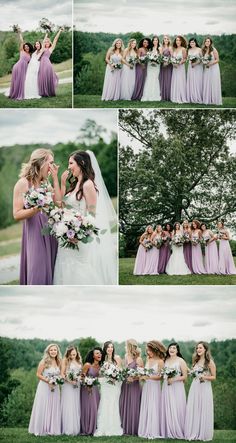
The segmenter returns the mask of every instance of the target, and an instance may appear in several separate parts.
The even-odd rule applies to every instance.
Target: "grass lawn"
[[[85,436],[85,437],[80,436],[72,437],[67,436],[51,437],[53,436],[36,437],[28,434],[27,430],[23,428],[0,428],[0,441],[4,443],[52,443],[69,442],[92,443],[96,442],[119,443],[131,443],[146,442],[149,440],[141,438],[131,436],[129,437],[95,437],[97,438]],[[214,437],[212,441],[220,443],[228,442],[235,443],[236,441],[236,431],[232,430],[218,430],[214,432]],[[162,439],[156,439],[151,441],[166,443],[173,443],[186,442],[186,440]]]
[[[236,275],[229,276],[219,275],[198,275],[176,276],[169,276],[165,274],[154,276],[134,276],[133,273],[135,258],[123,258],[119,260],[119,284],[122,285],[236,285]],[[236,258],[234,258],[235,262],[236,265]]]
[[[182,105],[170,102],[165,101],[159,102],[153,102],[127,101],[123,100],[115,101],[101,101],[101,95],[74,95],[74,107],[79,108],[205,108],[220,108],[224,107],[227,108],[236,107],[236,97],[229,97],[223,98],[223,106],[204,105],[190,104],[182,104]]]

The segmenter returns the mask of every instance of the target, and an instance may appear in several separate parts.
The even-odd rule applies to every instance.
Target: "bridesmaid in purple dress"
[[[216,241],[216,237],[210,229],[208,229],[205,223],[202,223],[201,226],[202,233],[202,237],[205,242],[205,269],[207,274],[219,274],[219,262],[218,251]]]
[[[205,58],[204,64],[203,81],[203,103],[211,105],[222,105],[221,81],[219,65],[219,55],[217,50],[213,46],[213,42],[211,38],[207,37],[204,42],[202,50],[203,56],[203,62]]]
[[[178,344],[174,342],[169,345],[167,350],[165,363],[164,366],[164,379],[162,387],[162,396],[161,419],[161,436],[167,438],[184,439],[184,429],[186,406],[186,395],[184,385],[184,383],[187,378],[187,366],[180,352],[180,349]],[[172,375],[167,376],[166,371],[172,371]]]
[[[139,423],[138,436],[148,439],[161,438],[160,420],[161,410],[161,370],[163,369],[166,350],[165,346],[157,340],[153,340],[149,342],[148,341],[146,350],[147,356],[146,369],[153,369],[153,375],[142,377],[140,379],[145,381],[142,392]]]
[[[145,38],[141,40],[139,44],[138,55],[140,61],[136,64],[136,74],[134,91],[131,98],[133,100],[141,100],[141,99],[143,95],[143,91],[146,78],[147,68],[147,63],[141,63],[142,57],[145,57],[148,51],[151,47],[151,41],[149,38]]]
[[[193,358],[192,374],[196,375],[193,379],[189,392],[186,411],[185,426],[185,438],[188,440],[193,440],[210,441],[213,439],[214,423],[214,413],[213,396],[211,384],[216,378],[216,366],[211,356],[208,344],[201,341],[196,345],[196,349]]]
[[[193,220],[191,225],[191,229],[192,233],[191,232],[192,253],[192,265],[193,273],[196,274],[206,274],[206,271],[204,267],[202,251],[200,242],[202,237],[202,232],[200,228],[200,222],[197,220]]]
[[[14,188],[13,207],[13,215],[15,220],[19,221],[23,220],[23,230],[21,252],[20,275],[20,285],[51,285],[53,281],[53,275],[57,250],[57,242],[52,236],[45,236],[41,234],[42,228],[47,224],[47,219],[46,215],[42,213],[38,207],[29,208],[25,208],[24,199],[23,195],[32,187],[36,189],[40,187],[41,183],[46,183],[50,172],[52,176],[54,189],[53,189],[55,201],[60,201],[61,197],[60,189],[57,175],[58,167],[54,164],[54,160],[52,151],[45,149],[38,149],[32,152],[29,162],[22,165],[20,177]]]
[[[219,249],[219,271],[221,274],[228,275],[232,275],[236,274],[236,268],[234,264],[234,260],[232,254],[229,241],[230,238],[228,230],[224,227],[224,220],[220,220],[217,225],[218,229]]]
[[[100,398],[98,387],[96,385],[91,387],[83,386],[82,384],[81,391],[81,435],[92,435],[95,433],[97,425],[97,415]],[[83,368],[82,373],[82,377],[92,377],[96,378],[99,374],[102,356],[102,350],[100,347],[96,347],[91,351],[89,352],[86,358],[86,362]]]
[[[164,35],[162,43],[162,56],[166,58],[165,59],[162,63],[160,67],[160,75],[159,79],[160,81],[161,99],[166,101],[170,101],[171,91],[171,82],[172,76],[173,66],[170,62],[170,61],[173,51],[170,38],[166,35]]]
[[[141,236],[139,240],[139,247],[137,252],[133,274],[136,275],[144,275],[144,271],[146,263],[147,256],[150,252],[150,250],[147,245],[151,245],[151,239],[153,232],[153,227],[149,225]]]
[[[48,345],[44,352],[43,360],[39,364],[37,371],[37,376],[39,380],[34,401],[29,425],[28,432],[37,436],[54,435],[61,435],[61,417],[60,394],[59,386],[56,381],[57,377],[60,377],[61,356],[59,347],[55,343]]]
[[[122,426],[124,435],[138,435],[139,416],[140,412],[141,392],[141,388],[138,380],[131,377],[122,383],[120,401],[120,406],[121,426]],[[143,367],[143,362],[140,356],[141,352],[136,341],[132,339],[128,339],[126,344],[125,367],[132,369],[139,367]]]
[[[136,63],[137,59],[137,43],[135,39],[130,39],[128,43],[128,47],[124,50],[124,54],[123,56],[124,60],[128,63],[128,67],[126,64],[123,65],[121,79],[121,92],[120,96],[121,100],[131,100],[132,95],[134,90],[135,84]]]
[[[185,39],[181,36],[177,36],[174,41],[173,46],[173,53],[172,58],[173,70],[171,84],[171,101],[177,103],[187,103],[187,90],[186,79],[185,64],[187,56],[186,48],[187,46]]]
[[[52,43],[49,38],[45,37],[43,44],[42,54],[40,58],[40,65],[38,75],[38,79],[39,95],[43,97],[51,97],[56,95],[56,88],[58,84],[58,78],[56,74],[53,69],[52,62],[51,64],[50,58],[52,53],[55,48],[60,35],[63,29],[61,28],[56,35]]]
[[[183,229],[184,243],[183,247],[184,257],[186,263],[191,272],[193,273],[192,260],[192,253],[191,234],[191,228],[189,225],[189,224],[188,220],[184,220],[183,223],[182,227]]]
[[[151,239],[153,246],[149,253],[146,256],[146,261],[144,270],[144,274],[151,275],[158,275],[158,269],[159,257],[160,249],[162,242],[162,229],[161,225],[157,225],[155,230],[152,235]]]
[[[122,68],[123,64],[127,66],[130,70],[131,66],[123,57],[124,49],[124,45],[121,39],[118,38],[114,40],[111,48],[107,52],[105,61],[107,65],[106,68],[103,89],[101,101],[102,100],[106,101],[111,100],[120,100],[121,96],[121,88]]]
[[[188,59],[189,61],[187,75],[187,101],[190,103],[202,103],[203,76],[203,67],[201,62],[202,52],[200,48],[196,39],[194,38],[189,40],[188,51]]]
[[[22,35],[19,29],[18,32],[20,39],[20,58],[18,62],[13,66],[11,82],[9,96],[9,98],[17,100],[24,100],[24,92],[25,80],[28,64],[30,60],[31,56],[33,52],[33,46],[29,43],[24,43]]]
[[[158,269],[158,273],[160,274],[165,273],[167,264],[170,258],[171,254],[170,242],[171,240],[171,234],[173,229],[170,223],[166,223],[164,230],[162,232],[162,240],[163,242],[161,246],[159,254]]]

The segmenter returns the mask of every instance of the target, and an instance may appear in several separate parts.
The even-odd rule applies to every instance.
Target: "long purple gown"
[[[147,73],[147,65],[145,64],[136,63],[136,70],[135,85],[134,90],[132,95],[131,100],[141,100],[141,99],[143,95],[143,91]],[[146,55],[146,52],[142,50],[140,55]]]
[[[95,433],[97,425],[97,415],[100,398],[99,390],[97,386],[93,386],[91,389],[83,386],[81,388],[81,435],[92,435]],[[98,377],[98,371],[91,366],[88,371],[86,375],[93,377]]]
[[[140,412],[141,392],[141,388],[138,380],[131,383],[126,383],[125,381],[122,383],[120,399],[120,405],[121,427],[122,425],[124,435],[138,435],[139,416]],[[135,360],[126,366],[130,368],[136,368],[137,364]]]
[[[236,267],[235,267],[233,258],[232,253],[229,242],[228,240],[221,239],[219,243],[219,271],[221,274],[228,275],[235,275],[236,273]]]
[[[53,282],[53,275],[57,251],[57,242],[54,237],[47,235],[41,235],[42,228],[46,225],[47,221],[46,215],[39,212],[32,217],[24,220],[23,225],[23,230],[21,250],[20,271],[20,285],[51,285]]]
[[[162,245],[159,251],[158,271],[159,274],[165,273],[167,264],[170,258],[171,254],[170,244],[168,240],[162,244]]]
[[[121,95],[121,78],[122,74],[123,66],[122,69],[111,69],[111,68],[107,63],[105,74],[103,89],[102,96],[101,100],[105,101],[112,100],[119,100]],[[114,64],[121,64],[122,55],[112,54],[110,58],[110,61]]]
[[[203,103],[205,104],[222,105],[221,81],[221,80],[219,64],[220,63],[216,63],[208,68],[204,67],[203,78]],[[213,61],[214,59],[214,55],[212,52],[211,56],[212,54]]]
[[[25,51],[21,51],[20,54],[20,58],[18,62],[14,65],[12,72],[11,84],[10,89],[9,98],[17,100],[23,100],[24,98],[24,90],[26,73],[29,61],[30,61],[30,54],[26,53]]]
[[[51,53],[49,49],[46,49],[43,53],[40,59],[40,66],[39,68],[38,79],[39,95],[43,97],[51,97],[56,95],[56,89],[58,82],[58,78],[55,72],[54,72],[52,64],[50,60]]]
[[[171,83],[173,67],[172,64],[168,64],[167,66],[163,66],[163,64],[161,64],[160,71],[160,75],[159,79],[160,81],[161,99],[166,101],[170,101],[171,91]],[[164,49],[163,51],[163,55],[166,56],[170,57],[171,54],[169,49]]]
[[[80,432],[80,386],[79,381],[76,386],[66,381],[65,382],[62,387],[61,392],[61,418],[62,434],[69,435],[78,435]],[[81,369],[81,365],[76,364],[78,363],[71,362],[68,368],[68,373],[71,372],[77,373]]]
[[[196,103],[201,104],[202,102],[203,77],[203,67],[201,63],[198,64],[193,67],[192,68],[191,62],[189,62],[187,74],[187,102],[192,103]],[[191,55],[195,55],[198,56],[198,51],[196,54],[192,52],[191,51]]]
[[[184,258],[187,265],[191,272],[192,273],[193,273],[192,260],[192,246],[191,241],[184,243],[183,248]]]
[[[203,257],[201,247],[202,246],[198,243],[199,244],[192,244],[192,263],[193,273],[196,274],[206,274],[206,271],[204,267],[203,261]],[[199,239],[199,235],[196,233],[197,234],[192,233],[192,240],[197,239],[195,240]]]
[[[220,273],[219,268],[219,261],[217,245],[215,241],[214,240],[209,243],[206,244],[205,249],[205,265],[206,273],[209,274],[218,274]],[[203,233],[203,238],[207,240],[210,236],[206,233],[205,236]]]
[[[176,66],[178,67],[173,67],[172,77],[171,84],[171,101],[177,103],[186,103],[187,101],[187,88],[186,79],[185,64],[180,64]],[[176,57],[181,60],[183,59],[183,56],[182,51],[177,54],[175,51],[172,56]]]

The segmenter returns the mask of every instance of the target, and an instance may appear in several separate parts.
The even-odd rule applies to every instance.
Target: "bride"
[[[54,284],[59,285],[92,285],[117,284],[117,269],[116,246],[111,233],[111,229],[116,223],[116,214],[111,202],[109,195],[102,177],[98,163],[92,151],[76,151],[69,156],[69,171],[65,171],[62,175],[61,180],[61,192],[65,205],[78,211],[83,215],[90,214],[95,218],[95,225],[102,230],[106,230],[105,234],[100,236],[100,244],[94,238],[93,242],[85,244],[81,242],[77,250],[59,247],[54,272]],[[66,184],[67,178],[70,186],[66,191]]]
[[[172,236],[172,253],[170,258],[167,264],[166,271],[167,275],[186,275],[191,274],[191,272],[188,267],[186,263],[184,258],[183,247],[183,243],[181,243],[181,239],[183,235],[183,233],[180,227],[180,223],[176,222],[174,226],[174,228]]]
[[[160,89],[159,74],[160,76],[160,64],[153,61],[154,62],[150,61],[148,62],[147,71],[147,75],[144,87],[143,95],[141,99],[141,101],[159,101],[161,100]],[[152,49],[150,53],[149,54],[153,56],[157,56],[157,58],[160,54],[159,40],[157,36],[154,36],[152,40]]]
[[[31,56],[30,62],[28,64],[25,81],[24,92],[24,99],[38,99],[42,97],[39,95],[38,86],[38,74],[40,63],[39,59],[43,52],[42,45],[40,41],[36,41],[34,47],[34,51]]]

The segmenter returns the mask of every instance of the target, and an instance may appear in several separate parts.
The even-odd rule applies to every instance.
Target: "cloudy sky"
[[[116,0],[81,0],[75,0],[74,13],[74,21],[76,28],[82,31],[123,33],[135,31],[140,31],[146,34],[160,34],[167,33],[172,35],[181,33],[183,34],[195,32],[201,34],[220,34],[224,33],[229,34],[235,32],[235,24],[236,4],[235,0],[213,0],[209,1],[201,0],[170,0],[166,2],[162,0],[121,0],[118,2]]]
[[[92,336],[101,341],[109,339],[120,341],[132,337],[140,341],[152,339],[176,338],[176,340],[201,339],[209,340],[216,339],[236,338],[235,316],[236,308],[235,288],[231,286],[154,286],[144,287],[140,286],[94,287],[41,287],[1,286],[0,290],[1,310],[0,335],[15,338],[40,338],[60,340]]]
[[[72,0],[6,0],[0,0],[0,8],[1,12],[0,17],[0,30],[10,30],[13,24],[18,24],[23,31],[28,30],[33,30],[38,28],[38,24],[41,18],[45,17],[47,18],[56,25],[61,26],[63,25],[72,26]]]
[[[106,128],[108,132],[104,136],[107,142],[110,138],[111,131],[116,132],[117,126],[117,117],[116,110],[81,110],[77,109],[71,110],[52,109],[8,110],[6,111],[2,109],[0,112],[0,134],[1,132],[0,146],[10,146],[15,144],[45,143],[52,143],[74,141],[78,134],[79,130],[84,124],[87,119],[95,120],[99,124]]]

